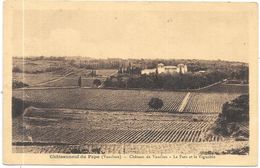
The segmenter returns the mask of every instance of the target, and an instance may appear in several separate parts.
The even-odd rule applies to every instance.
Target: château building
[[[164,74],[162,73],[167,74],[175,74],[173,73],[186,74],[184,73],[188,72],[187,65],[183,64],[179,64],[176,66],[165,66],[165,65],[161,63],[159,64],[158,64],[156,68],[152,69],[143,69],[141,72],[141,74],[151,74],[153,73]]]

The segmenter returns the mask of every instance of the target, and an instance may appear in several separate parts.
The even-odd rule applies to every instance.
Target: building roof
[[[160,63],[156,66],[164,66],[164,64],[162,63]]]
[[[141,71],[149,71],[147,72],[152,71],[156,71],[156,69],[144,69]]]
[[[176,66],[180,67],[181,66],[186,66],[183,64],[179,64]]]
[[[166,69],[176,69],[178,67],[176,66],[165,66]]]

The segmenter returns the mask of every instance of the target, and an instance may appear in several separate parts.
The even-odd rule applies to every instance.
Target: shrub
[[[12,83],[12,87],[13,89],[17,88],[21,88],[29,86],[29,85],[20,81],[18,81],[14,80]]]
[[[20,73],[24,72],[18,67],[13,67],[12,72]]]
[[[104,84],[105,87],[121,88],[126,88],[126,82],[123,80],[125,79],[119,76],[115,77],[116,76],[111,76],[105,80],[103,84]]]
[[[87,152],[89,151],[76,148],[74,148],[70,150],[70,153],[75,154],[76,154],[89,153]]]
[[[241,130],[241,125],[248,124],[249,118],[249,99],[248,95],[242,95],[230,102],[225,103],[222,108],[222,112],[219,116],[218,120],[216,122],[216,126],[214,129],[214,133],[219,135],[226,136],[231,136],[235,137],[240,136],[249,137],[248,133],[245,132]]]
[[[226,122],[237,122],[248,121],[249,119],[249,99],[248,95],[242,95],[240,96],[234,100],[230,102],[225,103],[223,106],[222,110],[222,114],[221,114],[223,118]]]
[[[12,97],[12,118],[14,118],[22,114],[27,107],[29,107],[29,104],[25,103],[23,100],[16,98]]]
[[[92,153],[96,154],[100,154],[105,153],[100,149],[102,148],[94,148],[90,151],[92,151]]]
[[[161,99],[157,98],[151,98],[151,101],[150,99],[148,106],[149,104],[149,107],[154,109],[158,109],[162,108],[163,104],[163,101]]]
[[[93,82],[93,84],[97,87],[99,87],[101,85],[101,81],[99,79],[95,79]]]

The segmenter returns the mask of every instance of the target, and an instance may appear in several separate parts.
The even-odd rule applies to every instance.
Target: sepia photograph
[[[169,165],[174,165],[175,159],[184,164],[189,164],[189,160],[209,160],[208,165],[221,165],[213,159],[227,156],[250,160],[253,162],[230,162],[230,164],[249,165],[256,163],[257,131],[257,71],[257,31],[253,28],[257,26],[257,5],[253,3],[184,3],[162,2],[120,2],[34,1],[7,1],[5,5],[6,43],[6,61],[8,60],[5,80],[9,98],[5,97],[9,111],[4,111],[9,122],[4,124],[10,135],[8,151],[16,156],[27,155],[47,155],[50,160],[56,159],[56,163],[63,163],[62,158],[70,159],[80,157],[88,159],[130,159],[138,164],[138,159],[163,159],[170,160]],[[230,165],[226,159],[222,164]],[[34,163],[26,159],[25,163]],[[198,165],[191,161],[190,165]],[[200,163],[207,166],[207,162]],[[149,165],[149,160],[144,163]]]
[[[106,59],[97,59],[81,57],[13,57],[12,124],[13,152],[92,153],[120,153],[124,154],[147,153],[167,153],[226,154],[247,155],[250,149],[248,145],[249,133],[249,118],[248,76],[249,68],[247,63],[234,61],[209,60],[185,59],[178,60],[172,59],[122,59],[118,58]]]

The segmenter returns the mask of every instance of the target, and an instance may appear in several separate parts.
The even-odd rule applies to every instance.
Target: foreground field
[[[178,114],[151,112],[108,112],[84,110],[60,109],[40,109],[31,107],[26,109],[23,117],[16,118],[13,123],[13,139],[14,151],[18,152],[24,149],[33,152],[58,152],[67,153],[73,147],[79,150],[83,150],[83,148],[92,149],[99,149],[101,153],[134,153],[157,152],[161,150],[163,146],[167,147],[160,153],[169,153],[188,152],[192,149],[197,153],[214,148],[214,152],[218,143],[223,146],[220,150],[226,149],[228,145],[221,142],[226,140],[218,136],[208,137],[204,135],[216,119],[217,115],[212,114],[206,115]],[[232,142],[231,147],[239,147],[244,146],[247,142]],[[206,149],[205,145],[213,145],[214,145]]]
[[[225,102],[229,101],[239,96],[241,93],[207,93],[185,92],[148,91],[142,90],[122,90],[100,89],[85,89],[81,88],[67,89],[58,88],[60,89],[22,89],[13,91],[13,96],[24,100],[29,102],[33,105],[37,107],[67,108],[82,109],[102,110],[117,111],[138,111],[136,112],[144,111],[179,112],[206,113],[220,113],[222,106]],[[163,100],[163,108],[156,110],[149,108],[148,103],[152,97],[157,97]],[[185,96],[186,96],[187,100],[183,103]],[[187,96],[185,95],[190,94]]]
[[[25,111],[25,115],[23,118],[17,119],[16,123],[21,123],[19,124],[14,124],[14,133],[15,131],[14,141],[21,142],[21,136],[27,135],[32,138],[34,142],[47,142],[51,143],[62,142],[68,144],[81,144],[98,142],[101,143],[111,143],[115,142],[120,143],[172,142],[191,142],[214,141],[221,140],[217,137],[211,137],[211,139],[203,139],[202,134],[208,130],[208,129],[216,119],[217,115],[185,115],[160,113],[130,112],[107,112],[82,110],[60,109],[40,109],[30,108]],[[22,132],[23,127],[27,128],[26,133]],[[51,138],[49,135],[57,135]]]
[[[241,142],[230,140],[226,141],[218,142],[205,142],[203,143],[197,142],[181,143],[183,142],[171,143],[140,143],[136,144],[130,143],[121,144],[115,143],[106,143],[102,144],[98,143],[94,143],[82,145],[49,145],[27,146],[13,146],[13,152],[18,153],[74,153],[72,154],[81,153],[104,154],[155,154],[159,155],[164,154],[183,154],[190,155],[194,154],[199,155],[206,157],[208,155],[212,156],[212,154],[222,154],[220,155],[229,154],[241,154],[245,155],[248,154],[248,149],[247,149],[249,145],[248,141]]]

